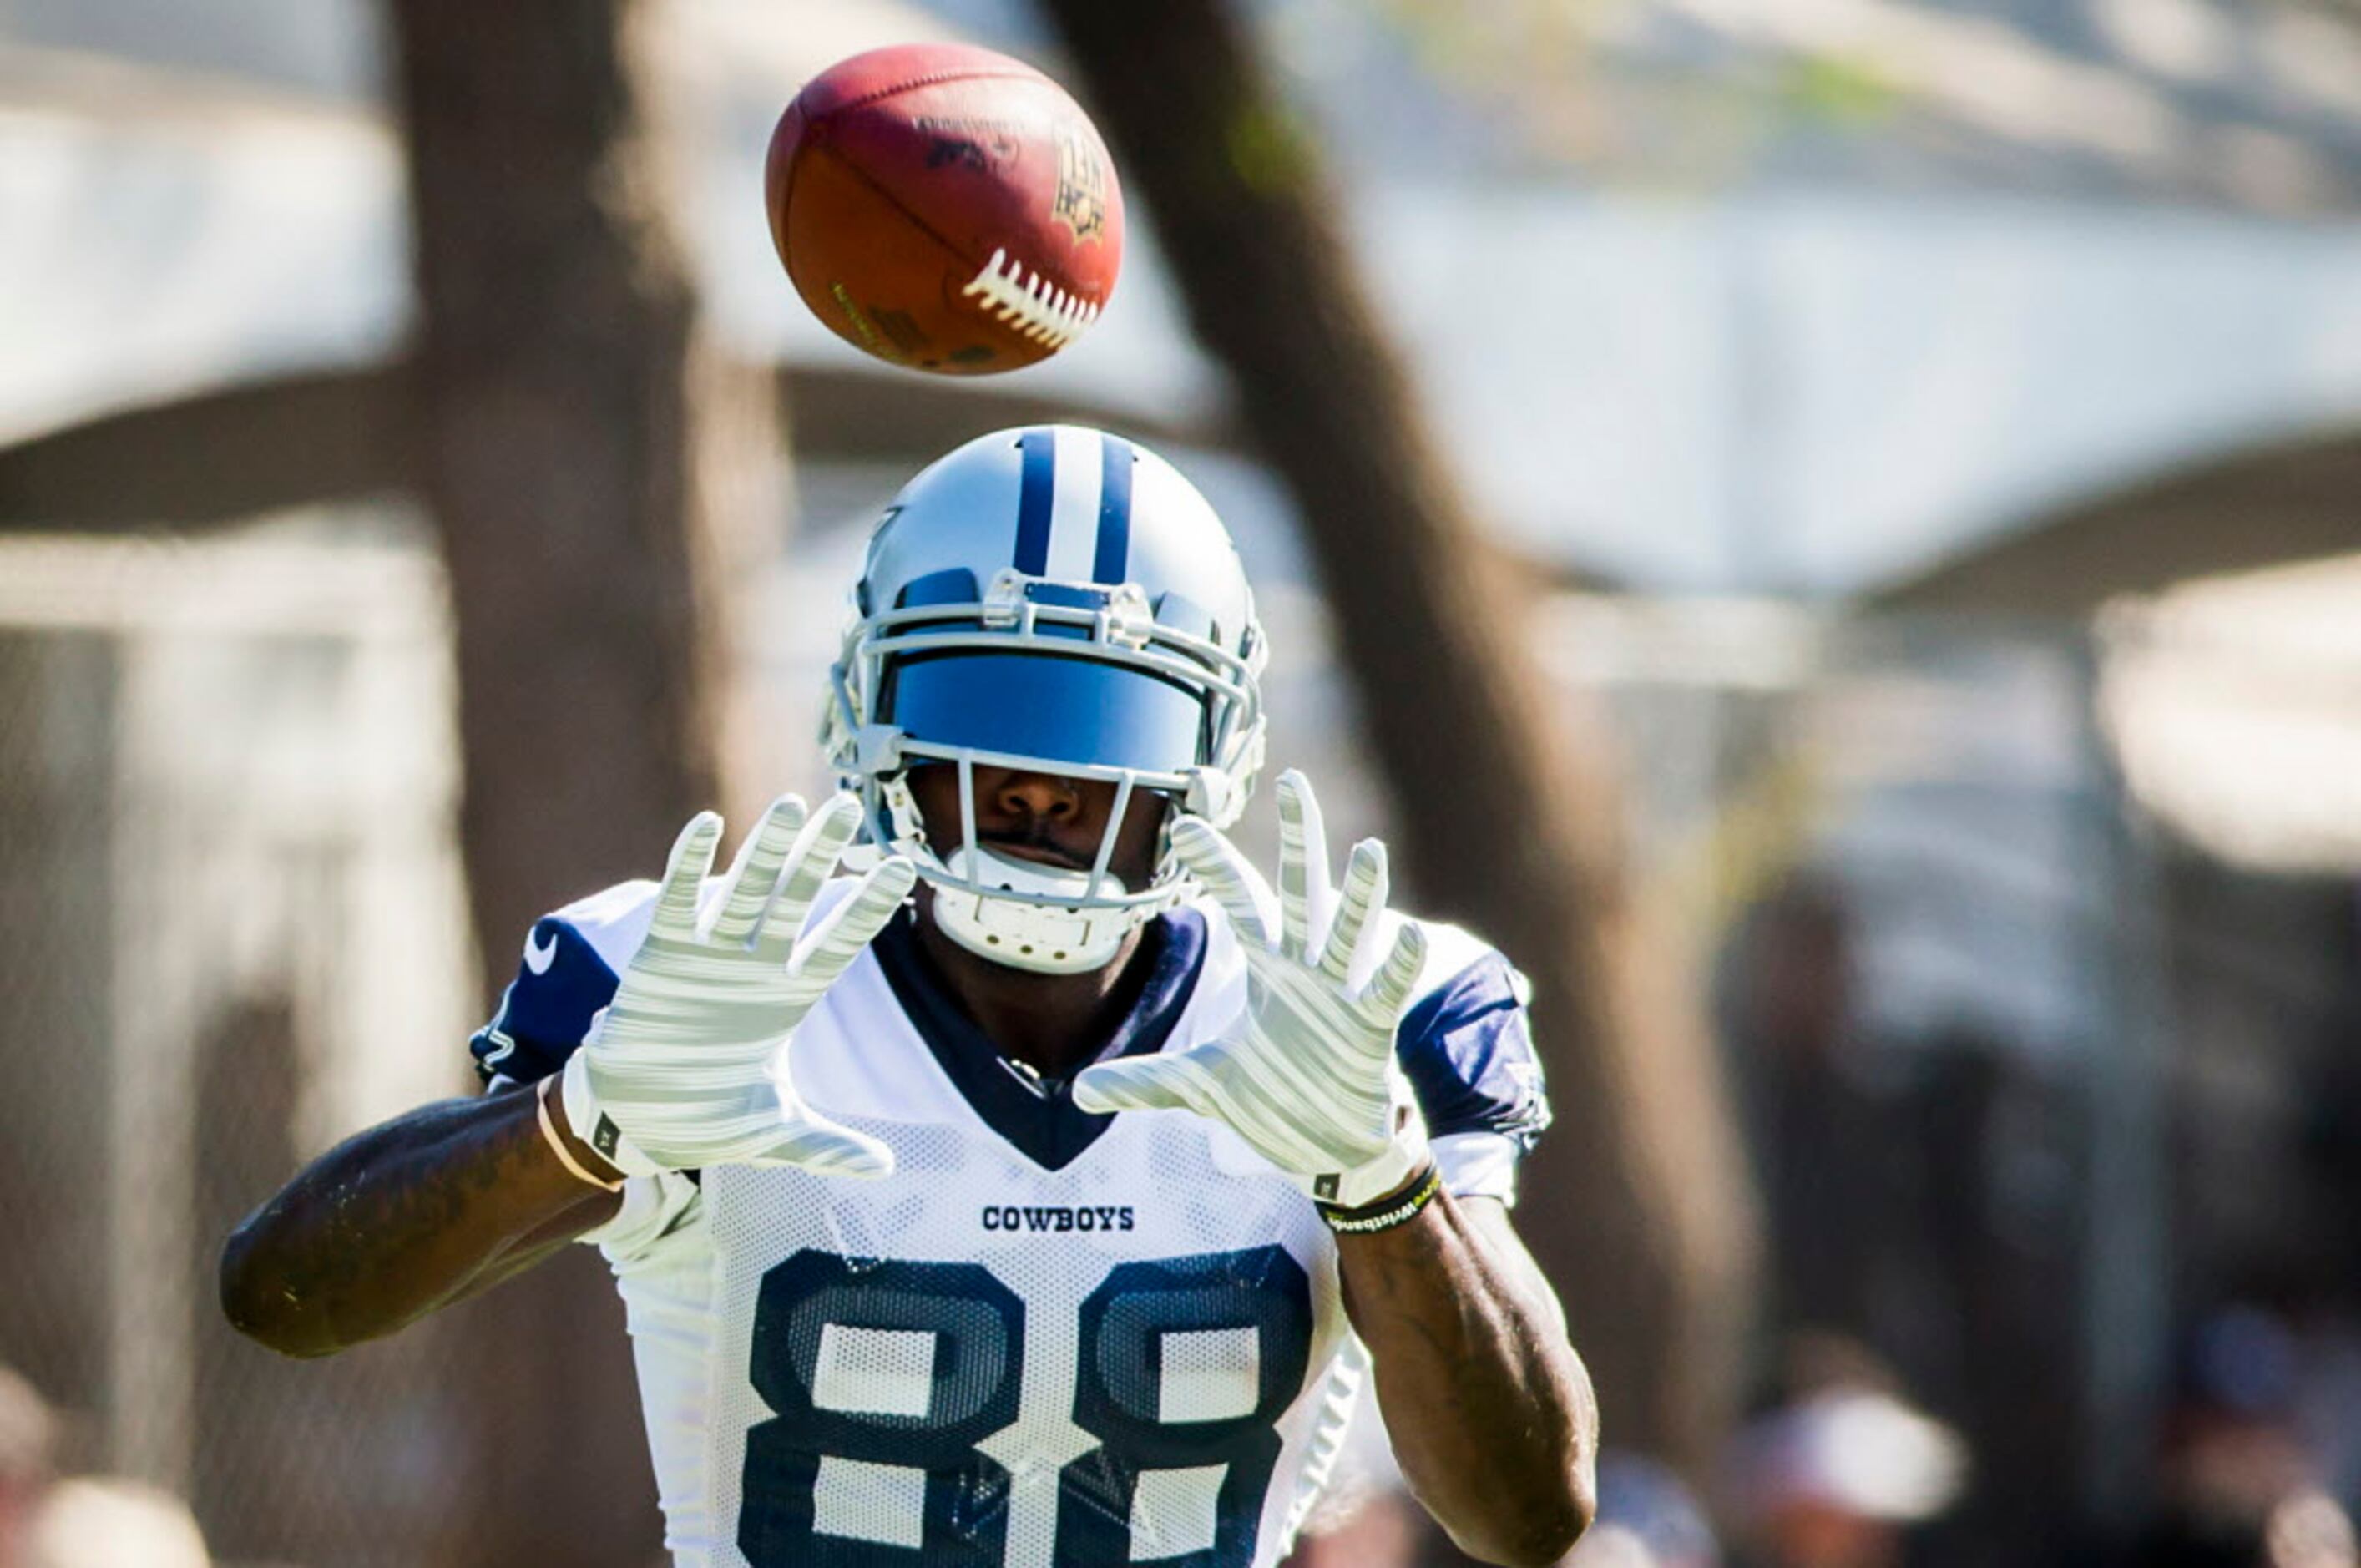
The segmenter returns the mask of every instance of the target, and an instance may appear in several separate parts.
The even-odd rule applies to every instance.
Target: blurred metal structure
[[[440,1325],[328,1367],[295,1367],[236,1339],[213,1306],[212,1268],[222,1232],[300,1154],[398,1108],[464,1087],[459,1052],[474,990],[456,845],[446,619],[438,573],[414,551],[291,541],[282,537],[201,545],[24,538],[0,543],[0,690],[8,745],[0,754],[0,822],[8,874],[0,885],[0,1214],[6,1214],[11,1286],[0,1294],[0,1352],[82,1421],[74,1462],[151,1480],[193,1499],[224,1555],[399,1565],[433,1557],[444,1499],[458,1486],[449,1404],[434,1373],[456,1331]]]
[[[1345,179],[1348,230],[1445,441],[1462,452],[1489,527],[1550,569],[1657,590],[1861,592],[1922,576],[1943,557],[2139,488],[2163,472],[2349,428],[2361,412],[2361,239],[2348,192],[2361,186],[2361,109],[2336,64],[2361,46],[2350,10],[2299,0],[2249,14],[2152,0],[1971,14],[1914,0],[1850,0],[1798,16],[1701,0],[1591,6],[1484,0],[1446,9],[1259,0],[1259,27]],[[384,370],[414,329],[399,149],[379,84],[390,79],[363,0],[248,0],[200,28],[162,0],[24,0],[0,24],[0,144],[14,178],[0,192],[0,331],[12,351],[0,388],[0,440],[13,443],[137,407],[209,399],[226,387]],[[675,0],[661,50],[683,89],[686,234],[719,342],[738,358],[851,374],[860,368],[783,287],[755,198],[765,132],[796,82],[851,48],[959,29],[1038,53],[1020,0]],[[1154,247],[1143,244],[1091,342],[1024,378],[1027,392],[1128,422],[1216,424],[1226,392],[1186,336]],[[282,58],[327,32],[344,43],[335,70],[296,70]],[[2007,62],[1963,90],[1941,71],[1955,58]],[[2197,27],[2169,72],[2149,64],[2178,20]],[[2134,106],[2127,119],[2075,111],[2082,103]],[[869,376],[876,402],[914,383]],[[176,47],[217,70],[173,69]]]
[[[2065,1530],[2125,1530],[2151,1506],[2164,1410],[2182,1385],[2191,1313],[2266,1284],[2275,1301],[2335,1301],[2351,1266],[2350,1173],[2328,1152],[2358,1113],[2344,1049],[2361,994],[2351,834],[2323,835],[2315,804],[2274,757],[2337,755],[2361,739],[2348,582],[2361,558],[2124,604],[2095,623],[1918,611],[1844,616],[1765,603],[1561,600],[1545,642],[1559,678],[1601,685],[1641,776],[1670,784],[1634,799],[1642,875],[1699,941],[1722,949],[1719,1007],[1772,1221],[1760,1366],[1775,1366],[1780,1334],[1837,1330],[1875,1350],[1977,1444],[1980,1476],[1968,1527],[1982,1549],[2029,1554]],[[2204,789],[2237,792],[2191,810]],[[2238,838],[2220,832],[2235,798]]]

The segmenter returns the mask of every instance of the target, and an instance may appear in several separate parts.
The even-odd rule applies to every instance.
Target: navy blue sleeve
[[[560,916],[548,916],[534,924],[515,979],[508,985],[495,1017],[471,1038],[469,1048],[479,1074],[488,1081],[497,1074],[517,1083],[530,1083],[558,1071],[585,1037],[596,1014],[609,1003],[619,985],[617,974],[579,930]]]
[[[1433,1135],[1480,1132],[1505,1135],[1528,1149],[1551,1119],[1543,1073],[1530,1034],[1523,980],[1500,954],[1489,951],[1437,989],[1415,1003],[1405,1014],[1397,1034],[1397,1055]]]

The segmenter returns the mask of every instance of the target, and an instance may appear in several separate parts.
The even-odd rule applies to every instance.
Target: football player
[[[669,1549],[689,1564],[1268,1565],[1282,1557],[1332,1467],[1345,1419],[1370,1377],[1402,1471],[1427,1508],[1470,1553],[1504,1564],[1555,1562],[1590,1517],[1595,1412],[1558,1304],[1510,1225],[1518,1161],[1548,1118],[1519,973],[1479,940],[1392,911],[1383,845],[1359,843],[1337,871],[1304,779],[1279,779],[1279,861],[1268,874],[1224,837],[1252,794],[1264,755],[1263,636],[1234,545],[1206,501],[1160,457],[1095,430],[1045,426],[976,439],[918,474],[876,525],[829,689],[824,743],[845,788],[820,806],[774,802],[721,876],[709,875],[722,824],[706,813],[677,839],[662,879],[601,891],[535,923],[498,1014],[471,1047],[491,1092],[403,1115],[324,1154],[233,1234],[224,1260],[224,1305],[240,1329],[284,1353],[314,1356],[383,1334],[579,1240],[601,1246],[625,1301]]]

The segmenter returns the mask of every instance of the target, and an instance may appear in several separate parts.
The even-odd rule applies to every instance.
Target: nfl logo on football
[[[1077,243],[1101,237],[1106,223],[1105,182],[1108,170],[1104,161],[1078,137],[1068,136],[1060,139],[1059,181],[1052,209],[1052,217],[1070,227]]]

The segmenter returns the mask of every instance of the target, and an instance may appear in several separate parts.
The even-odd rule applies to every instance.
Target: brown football
[[[844,60],[806,85],[783,115],[771,140],[764,181],[771,233],[787,273],[808,307],[845,341],[894,364],[944,374],[985,374],[1016,368],[1054,354],[1085,331],[1106,305],[1119,270],[1124,226],[1121,197],[1110,158],[1093,125],[1060,85],[1025,63],[980,47],[927,42],[876,49]]]

